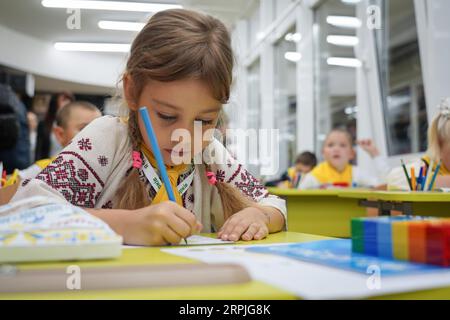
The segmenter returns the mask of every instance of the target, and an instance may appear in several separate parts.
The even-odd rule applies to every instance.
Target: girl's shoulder
[[[80,132],[78,136],[91,139],[96,142],[101,144],[122,143],[128,141],[128,130],[127,123],[121,118],[107,115],[96,119],[93,121]]]
[[[107,135],[118,132],[127,132],[127,126],[126,121],[119,117],[108,115],[100,117],[94,120],[87,126],[86,126],[85,130],[98,131],[99,134],[104,133]]]

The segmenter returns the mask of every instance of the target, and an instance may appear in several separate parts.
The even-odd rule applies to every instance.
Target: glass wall
[[[261,20],[260,5],[260,1],[256,1],[257,3],[252,10],[248,20],[248,30],[247,39],[249,39],[249,47],[250,47],[256,43],[259,38],[261,29]]]
[[[275,101],[274,105],[275,111],[275,128],[279,129],[280,139],[279,143],[280,147],[280,171],[283,172],[293,163],[296,155],[296,139],[297,135],[296,124],[297,94],[296,95],[297,73],[297,62],[302,58],[297,51],[297,43],[301,40],[300,36],[293,27],[275,44],[274,51],[274,97]]]
[[[292,3],[296,1],[297,0],[276,0],[274,1],[273,2],[273,15],[275,19],[279,18],[287,9]]]
[[[356,114],[358,109],[356,105],[356,69],[360,63],[355,57],[354,49],[358,42],[356,35],[356,25],[348,22],[354,22],[356,11],[355,4],[345,3],[339,0],[329,0],[322,3],[316,10],[314,16],[314,25],[313,29],[315,46],[315,113],[317,131],[316,150],[321,150],[323,141],[330,130],[337,127],[345,127],[356,139]]]
[[[412,153],[424,152],[427,147],[427,140],[426,136],[428,126],[422,72],[415,12],[414,7],[414,0],[398,0],[394,1],[378,0],[375,3],[380,6],[384,15],[385,27],[376,31],[379,56],[378,54],[381,78],[381,84],[384,97],[384,114],[388,152],[390,156]]]
[[[247,122],[247,128],[252,129],[259,130],[261,127],[261,102],[260,79],[260,61],[258,60],[250,66],[247,70],[247,80],[248,82],[247,87],[248,97]],[[248,167],[250,171],[257,176],[259,176],[259,172],[260,170],[258,162],[257,155],[249,155],[257,158],[248,158],[249,163]]]

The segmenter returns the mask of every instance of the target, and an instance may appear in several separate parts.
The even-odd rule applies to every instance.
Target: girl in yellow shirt
[[[350,163],[355,157],[355,152],[353,148],[353,139],[348,131],[341,129],[334,129],[328,135],[325,141],[322,152],[325,161],[320,164],[309,174],[304,179],[300,185],[299,189],[311,189],[324,188],[332,186],[341,187],[352,187],[356,186],[373,187],[381,184],[381,180],[379,177],[387,167],[385,159],[379,155],[379,152],[371,140],[363,140],[358,143],[364,150],[370,154],[375,163],[375,167],[379,174],[371,174]]]

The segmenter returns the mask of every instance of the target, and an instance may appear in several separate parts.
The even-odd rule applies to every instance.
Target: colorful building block
[[[409,223],[408,235],[409,239],[409,258],[411,262],[422,263],[427,263],[427,229],[428,223],[421,221],[414,221]]]
[[[352,251],[356,253],[393,259],[450,267],[450,219],[434,218],[426,217],[398,216],[394,217],[381,217],[359,218],[353,219],[351,223],[352,237]]]
[[[351,223],[352,245],[352,251],[356,253],[364,253],[364,219],[360,218],[354,218],[356,219],[352,219]]]
[[[440,221],[432,221],[427,224],[426,234],[427,240],[426,247],[427,245],[427,263],[430,264],[446,267],[450,267],[450,222],[446,221],[438,222]]]
[[[394,259],[407,261],[409,258],[409,242],[408,231],[409,221],[403,222],[394,222],[392,225],[392,239],[393,257]]]
[[[379,217],[377,221],[377,236],[378,256],[393,259],[392,240],[392,223],[399,221],[407,221],[409,218],[406,216],[397,216],[395,217]]]
[[[364,228],[363,232],[364,238],[364,253],[368,255],[378,256],[377,237],[377,220],[375,219],[368,219],[364,221]]]

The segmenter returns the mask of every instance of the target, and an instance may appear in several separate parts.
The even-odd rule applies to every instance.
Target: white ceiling
[[[69,16],[65,9],[49,8],[44,8],[41,4],[41,0],[2,0],[0,3],[0,24],[14,30],[39,39],[53,42],[57,41],[86,42],[104,42],[127,43],[131,42],[136,33],[125,31],[117,31],[103,30],[99,29],[97,25],[98,21],[103,20],[135,21],[144,22],[148,20],[150,14],[139,12],[123,12],[88,10],[81,10],[81,29],[77,30],[71,30],[67,28],[66,21]],[[174,3],[181,4],[186,8],[190,8],[206,12],[220,18],[230,26],[240,17],[243,12],[243,8],[252,3],[252,0],[159,0],[152,1],[146,0],[121,0],[131,2],[145,2]]]
[[[70,15],[66,9],[46,8],[41,5],[41,0],[0,0],[0,25],[25,35],[49,44],[60,41],[77,42],[96,42],[131,43],[136,34],[136,32],[103,30],[98,27],[97,23],[101,20],[135,21],[146,22],[151,14],[139,12],[124,12],[89,10],[81,10],[81,29],[70,30],[66,25]],[[131,2],[151,2],[180,4],[187,8],[205,12],[217,17],[223,21],[231,28],[236,20],[240,18],[252,5],[256,0],[144,0],[120,0]],[[112,88],[96,86],[50,78],[39,74],[35,74],[36,82],[36,91],[69,90],[86,93],[109,93]],[[101,61],[102,57],[106,59],[117,59],[125,54],[98,53],[85,54],[86,59],[93,59],[95,54]]]

